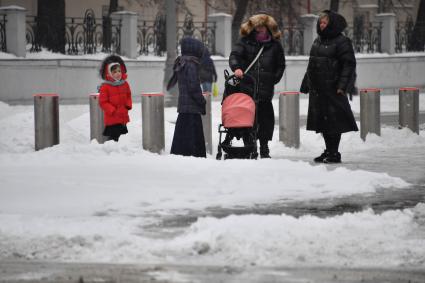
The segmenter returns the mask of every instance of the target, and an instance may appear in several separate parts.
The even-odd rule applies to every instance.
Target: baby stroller
[[[222,156],[222,151],[224,151],[224,159],[257,159],[258,155],[257,148],[257,132],[256,97],[257,89],[256,80],[251,76],[247,74],[244,74],[243,80],[251,80],[254,84],[254,92],[252,96],[238,91],[238,85],[241,81],[233,75],[229,76],[225,71],[225,91],[222,103],[222,124],[220,124],[218,129],[219,133],[218,151],[216,157],[217,160],[221,160]],[[235,137],[238,140],[243,139],[244,146],[232,146],[232,141]],[[222,134],[226,135],[224,141],[222,141]]]

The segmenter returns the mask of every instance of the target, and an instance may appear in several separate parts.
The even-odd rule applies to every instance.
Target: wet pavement
[[[11,282],[16,283],[20,282],[43,283],[51,282],[58,283],[111,283],[178,282],[206,282],[210,283],[231,282],[252,283],[256,282],[285,283],[321,283],[330,282],[351,283],[355,282],[372,283],[382,282],[389,283],[423,283],[425,279],[425,271],[416,269],[394,269],[340,268],[269,268],[265,267],[239,268],[227,266],[195,266],[173,265],[138,265],[64,263],[38,262],[27,263],[17,262],[0,262],[0,283]]]
[[[408,189],[383,189],[371,194],[362,194],[331,198],[289,202],[285,200],[278,202],[247,207],[242,206],[229,208],[215,207],[210,207],[202,211],[188,211],[163,219],[160,226],[152,226],[152,232],[160,236],[161,232],[154,229],[173,229],[184,228],[195,222],[200,217],[210,216],[220,218],[233,214],[237,215],[252,214],[268,215],[273,214],[285,214],[297,217],[308,214],[320,217],[327,217],[341,214],[361,211],[370,208],[379,213],[389,210],[410,208],[415,206],[419,203],[425,203],[425,146],[402,149],[398,148],[396,153],[389,149],[378,150],[374,149],[362,152],[343,154],[343,164],[326,165],[328,170],[333,170],[341,166],[354,170],[361,170],[380,173],[386,173],[394,177],[399,177],[411,184]],[[303,160],[314,166],[319,166],[307,158],[289,157],[288,159],[296,161]]]

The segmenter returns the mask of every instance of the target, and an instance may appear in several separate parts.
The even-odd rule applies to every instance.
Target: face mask
[[[260,42],[262,42],[269,41],[271,37],[270,38],[270,34],[266,31],[264,32],[256,33],[256,40]]]

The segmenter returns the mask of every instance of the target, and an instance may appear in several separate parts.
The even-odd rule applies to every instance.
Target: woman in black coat
[[[205,48],[203,43],[193,38],[186,37],[181,40],[181,55],[176,60],[173,69],[174,72],[166,88],[169,89],[178,83],[179,94],[177,111],[178,113],[171,149],[171,154],[199,157],[206,157],[206,150],[201,115],[205,115],[206,109],[206,101],[202,94],[199,76],[199,71],[200,61]]]
[[[317,32],[319,36],[315,39],[310,52],[310,56],[306,74],[303,80],[300,91],[304,93],[309,93],[309,101],[307,121],[307,130],[311,130],[322,134],[324,139],[326,148],[322,154],[314,159],[315,162],[334,163],[341,163],[341,155],[338,150],[342,133],[359,130],[358,129],[346,94],[351,92],[354,85],[356,64],[353,47],[350,39],[343,35],[342,31],[348,26],[343,16],[332,11],[326,10],[320,14],[317,24]]]
[[[257,108],[258,122],[258,138],[260,142],[260,156],[263,158],[270,158],[268,145],[268,141],[272,139],[275,119],[272,101],[274,93],[274,85],[278,83],[281,79],[285,69],[285,57],[283,48],[280,42],[281,33],[274,18],[266,14],[262,13],[251,16],[247,22],[242,25],[240,31],[241,37],[238,42],[234,46],[229,58],[229,63],[230,67],[236,76],[242,78],[246,69],[254,59],[264,45],[263,53],[247,73],[256,79],[257,85],[257,91],[254,90],[255,85],[253,81],[246,78],[242,79],[239,87],[241,92],[253,95],[256,93],[258,102]]]

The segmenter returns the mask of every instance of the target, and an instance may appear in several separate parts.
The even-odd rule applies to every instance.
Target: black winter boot
[[[319,156],[315,158],[314,157],[314,162],[319,163],[323,163],[325,158],[328,157],[329,153],[329,151],[325,149],[323,153]]]
[[[260,142],[260,157],[263,158],[271,158],[269,149],[268,144],[268,142]]]
[[[328,156],[323,159],[323,163],[341,163],[341,154],[339,152],[335,152],[333,153],[329,153]]]

